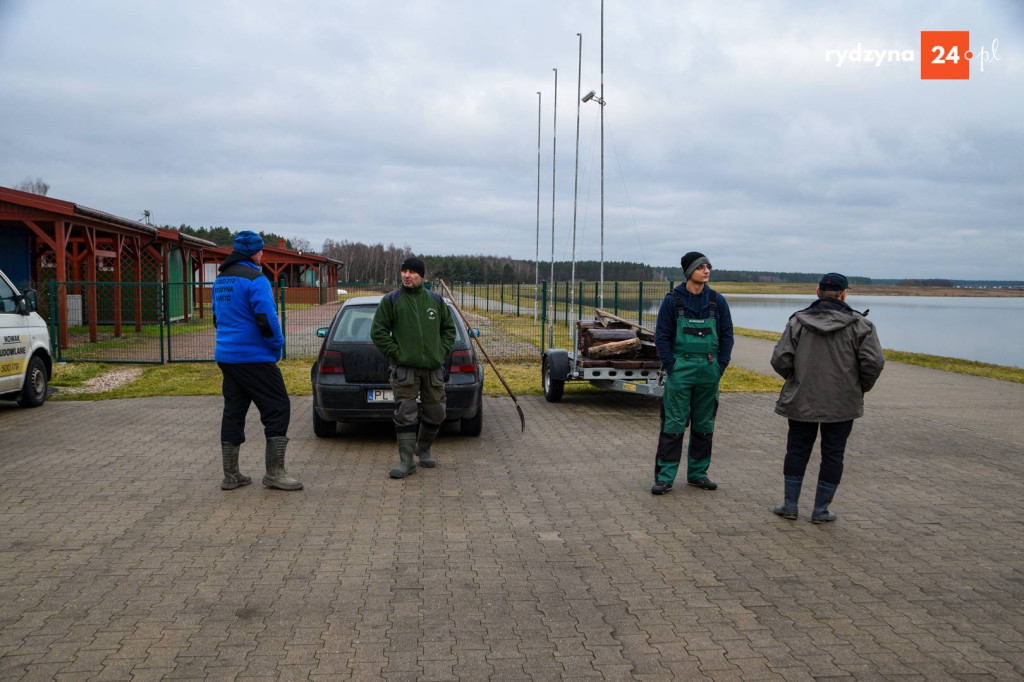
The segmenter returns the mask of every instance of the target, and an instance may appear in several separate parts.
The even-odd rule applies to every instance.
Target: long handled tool
[[[515,404],[521,423],[521,430],[525,432],[525,417],[523,412],[514,393],[502,376],[500,372],[485,350],[478,336],[470,331],[479,349],[504,387]],[[440,279],[440,282],[456,310],[469,330],[473,329],[468,320],[465,314],[458,305],[452,292],[444,281]]]

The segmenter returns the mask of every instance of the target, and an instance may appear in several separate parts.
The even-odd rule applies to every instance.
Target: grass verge
[[[990,378],[1024,384],[1024,369],[962,359],[887,349],[883,349],[886,360],[968,375]],[[735,333],[744,336],[777,342],[782,335],[775,332],[742,328],[734,328]]]
[[[145,367],[140,377],[132,382],[107,391],[72,395],[57,393],[52,400],[95,400],[180,395],[196,396],[205,395],[221,395],[221,372],[215,363],[175,363]],[[542,396],[540,366],[534,363],[499,363],[498,369],[502,377],[517,396]],[[720,387],[723,392],[777,392],[781,386],[780,380],[733,366],[727,370]],[[118,366],[98,363],[69,363],[56,366],[52,385],[59,388],[81,386],[86,380],[100,375]],[[312,394],[309,375],[311,360],[291,359],[279,363],[290,396],[303,396]],[[501,396],[507,393],[490,366],[485,366],[485,395]],[[569,394],[605,391],[582,381],[566,383],[565,392]]]

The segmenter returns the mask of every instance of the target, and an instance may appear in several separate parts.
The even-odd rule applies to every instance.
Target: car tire
[[[45,363],[38,355],[31,358],[28,365],[21,394],[17,402],[22,407],[32,408],[41,406],[45,402],[48,391],[48,378]]]
[[[549,402],[560,402],[563,396],[565,381],[552,378],[549,360],[545,357],[542,364],[542,386],[545,399]]]
[[[475,437],[480,435],[482,431],[483,412],[482,399],[482,386],[481,393],[478,398],[476,415],[474,417],[460,420],[460,433],[465,436]]]
[[[313,425],[314,433],[317,437],[324,438],[329,438],[335,436],[337,432],[337,422],[322,419],[319,415],[315,407],[313,409]]]

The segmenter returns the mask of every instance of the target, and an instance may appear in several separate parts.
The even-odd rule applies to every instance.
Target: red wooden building
[[[0,268],[21,288],[39,289],[45,317],[58,313],[60,346],[67,347],[69,320],[68,304],[81,304],[81,324],[88,326],[90,341],[96,341],[99,325],[112,325],[114,337],[120,337],[122,324],[132,324],[138,331],[161,307],[153,301],[162,295],[159,285],[164,285],[171,319],[187,319],[192,315],[204,316],[209,297],[202,294],[231,249],[180,232],[121,217],[67,201],[0,187]],[[333,302],[342,263],[322,256],[291,251],[280,246],[266,247],[262,266],[274,284],[289,287],[288,299],[311,303]],[[112,300],[99,302],[96,294],[102,283],[108,285]],[[56,289],[55,310],[49,310],[48,290]]]

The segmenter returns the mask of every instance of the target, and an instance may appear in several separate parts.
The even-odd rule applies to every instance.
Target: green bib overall
[[[711,308],[707,319],[689,319],[683,315],[682,302],[677,298],[678,319],[673,349],[675,363],[665,380],[662,432],[679,440],[678,447],[664,448],[656,460],[656,480],[672,483],[679,466],[682,435],[689,424],[691,431],[688,457],[687,480],[692,481],[705,477],[710,461],[711,434],[713,434],[719,395],[720,370],[718,360],[718,348],[717,317],[712,293]]]

